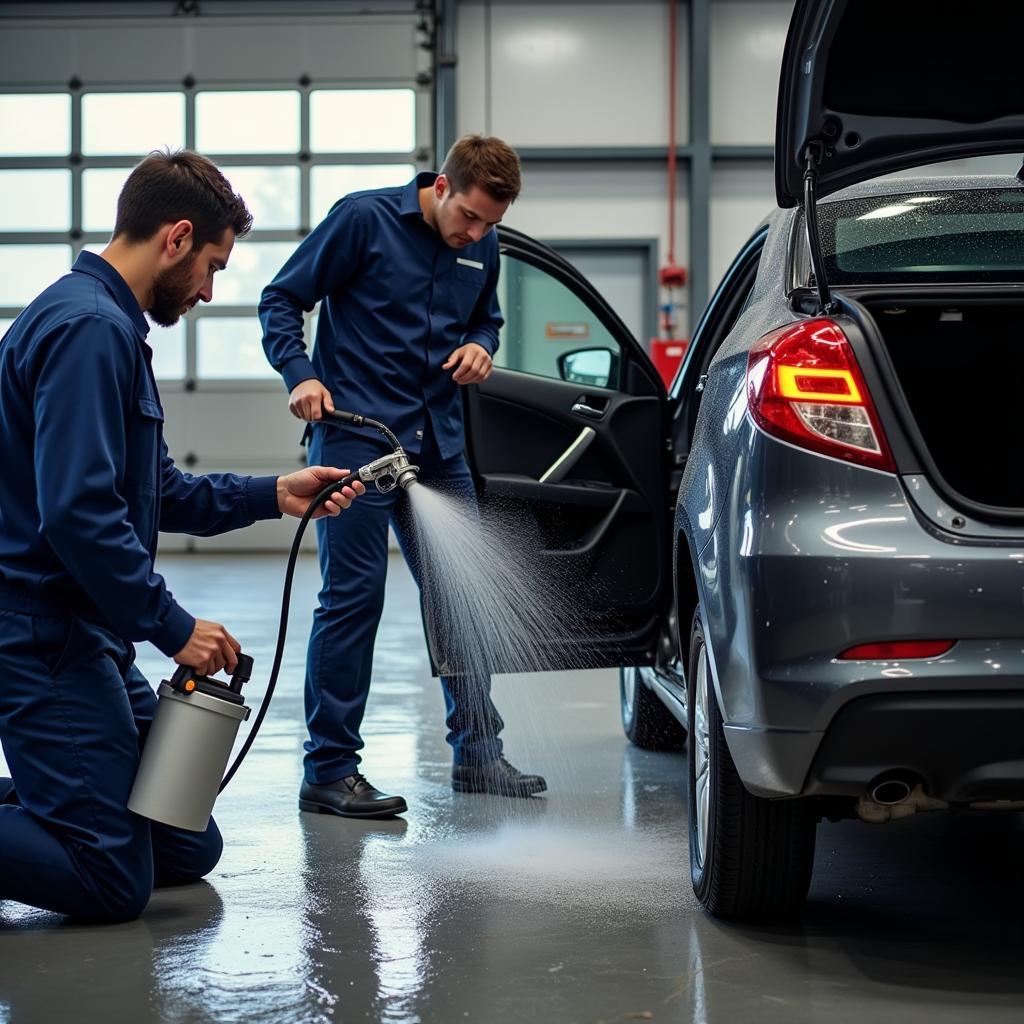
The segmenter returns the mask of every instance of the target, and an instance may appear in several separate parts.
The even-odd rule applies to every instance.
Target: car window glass
[[[972,280],[1019,281],[1024,277],[1024,258],[1019,242],[1024,226],[1024,189],[1014,187],[921,192],[875,196],[821,204],[819,208],[820,237],[830,283],[933,281],[968,278]]]
[[[508,254],[503,254],[499,281],[498,296],[505,322],[500,334],[500,346],[494,360],[496,366],[555,379],[568,379],[592,386],[614,388],[618,386],[621,347],[586,304],[564,285],[544,271]],[[581,353],[575,358],[560,360],[571,353]]]

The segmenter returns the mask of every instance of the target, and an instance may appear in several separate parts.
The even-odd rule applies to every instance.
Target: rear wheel
[[[620,705],[623,728],[628,739],[637,746],[653,750],[683,750],[686,739],[686,731],[653,691],[648,680],[651,669],[636,667],[622,667],[620,671]]]
[[[727,746],[710,670],[703,626],[698,609],[692,625],[687,683],[690,750],[688,757],[689,825],[691,876],[694,891],[702,905],[715,916],[734,919],[781,918],[797,913],[805,901],[813,866],[816,820],[805,799],[769,800],[753,796],[743,786]]]

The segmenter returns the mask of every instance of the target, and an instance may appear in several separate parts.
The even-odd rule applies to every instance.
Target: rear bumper
[[[894,771],[921,783],[926,794],[952,803],[1024,798],[1024,693],[990,692],[964,692],[935,695],[889,695],[858,699],[841,709],[821,742],[803,790],[808,794],[835,794],[858,796],[879,776]]]
[[[802,796],[804,783],[823,738],[823,733],[744,726],[724,726],[727,745],[741,779],[747,789],[756,796],[771,798]]]
[[[842,708],[824,733],[804,733],[770,729],[726,728],[728,745],[746,786],[756,795],[771,797],[803,795],[859,797],[883,776],[895,774],[914,783],[920,782],[926,794],[953,803],[1024,799],[1024,692],[964,691],[939,694],[892,694],[858,698]]]
[[[764,797],[807,795],[860,796],[878,776],[894,771],[920,779],[927,794],[952,802],[1024,798],[1024,645],[1018,640],[990,641],[961,641],[942,658],[902,662],[810,661],[771,669],[769,677],[752,686],[761,697],[772,696],[760,707],[777,712],[776,721],[726,722],[725,737],[741,778],[751,792]]]

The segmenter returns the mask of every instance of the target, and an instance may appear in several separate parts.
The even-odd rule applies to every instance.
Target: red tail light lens
[[[948,652],[955,644],[956,640],[928,640],[925,641],[889,642],[871,643],[854,646],[837,655],[838,660],[882,660],[887,661],[938,657]]]
[[[748,405],[755,422],[769,434],[816,452],[890,472],[896,472],[893,459],[850,343],[836,323],[826,319],[812,319],[772,332],[760,340],[750,351],[747,373]]]

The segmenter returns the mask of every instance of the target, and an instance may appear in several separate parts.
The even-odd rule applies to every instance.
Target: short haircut
[[[130,242],[141,242],[152,238],[163,225],[189,220],[193,226],[195,251],[220,240],[226,229],[231,228],[237,238],[243,236],[252,228],[252,217],[241,197],[234,193],[228,181],[210,160],[194,151],[153,151],[135,167],[124,184],[118,199],[114,238],[122,237]]]
[[[486,191],[494,199],[500,202],[513,202],[521,191],[521,170],[519,158],[514,149],[501,139],[471,133],[459,139],[448,152],[440,172],[449,180],[453,192],[467,193],[474,184]]]

